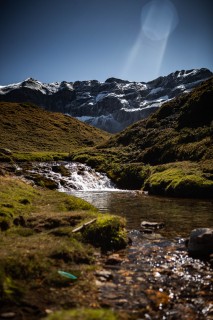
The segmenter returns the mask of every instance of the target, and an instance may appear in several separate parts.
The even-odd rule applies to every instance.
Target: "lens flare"
[[[176,27],[178,23],[178,15],[175,6],[168,0],[154,0],[149,2],[142,8],[141,19],[141,27],[133,45],[130,50],[122,73],[122,77],[129,77],[135,66],[136,68],[141,70],[141,74],[150,74],[151,77],[158,77],[165,53],[169,37]]]
[[[168,0],[153,0],[144,6],[141,16],[142,29],[145,36],[154,41],[159,40],[166,39],[176,27],[178,22],[178,16],[175,8],[173,4]]]

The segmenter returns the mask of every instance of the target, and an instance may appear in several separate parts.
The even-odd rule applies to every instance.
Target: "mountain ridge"
[[[212,106],[213,96],[213,77],[202,83],[199,87],[195,88],[192,92],[180,96],[173,100],[163,104],[158,110],[146,119],[141,120],[125,129],[121,132],[111,137],[106,143],[106,147],[114,147],[131,148],[131,160],[134,161],[152,164],[160,164],[175,161],[189,160],[198,161],[204,159],[213,159],[212,138],[212,130],[213,110]],[[203,141],[206,146],[203,150],[195,148],[187,151],[187,145],[192,146],[193,142],[196,146]],[[181,144],[181,151],[177,148]],[[204,141],[208,136],[208,142]]]
[[[213,77],[212,77],[190,92],[182,95],[164,104],[154,113],[147,118],[139,121],[133,124],[121,132],[111,136],[109,140],[90,151],[86,152],[79,152],[71,156],[73,160],[85,163],[92,166],[98,170],[105,172],[116,184],[121,189],[142,189],[153,194],[182,197],[203,198],[213,198],[213,110],[212,106],[213,96]]]
[[[203,81],[213,76],[213,73],[209,69],[202,68],[196,69],[176,71],[166,76],[162,76],[148,82],[134,82],[111,77],[102,82],[95,80],[68,82],[65,81],[46,84],[32,78],[29,78],[22,82],[15,84],[4,86],[0,86],[0,101],[19,102],[30,102],[50,111],[59,112],[70,115],[82,121],[109,132],[115,133],[120,131],[135,122],[148,116],[161,106],[164,102],[168,101],[185,92],[189,92]]]

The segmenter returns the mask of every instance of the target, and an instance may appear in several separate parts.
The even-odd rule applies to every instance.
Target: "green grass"
[[[69,154],[70,153],[54,152],[14,152],[13,154],[12,152],[11,158],[12,160],[21,162],[26,161],[45,161],[43,162],[50,161],[65,160],[68,158]]]
[[[8,227],[13,222],[15,218],[19,218],[20,216],[25,217],[36,212],[40,214],[45,213],[48,208],[48,213],[59,212],[63,212],[79,210],[88,211],[92,211],[97,212],[97,209],[85,201],[62,193],[40,189],[36,189],[20,180],[15,178],[7,177],[0,177],[0,224],[4,226],[7,221]]]
[[[110,135],[105,132],[88,125],[66,115],[58,113],[53,113],[28,103],[20,103],[0,102],[1,125],[0,130],[1,141],[0,142],[0,148],[7,148],[14,152],[49,152],[68,153],[72,150],[75,150],[84,147],[90,147],[96,144],[104,142]]]
[[[45,304],[50,308],[55,309],[87,307],[92,303],[97,304],[97,289],[95,285],[93,272],[95,268],[95,251],[110,249],[114,250],[126,246],[127,238],[124,219],[109,214],[103,215],[92,205],[81,199],[59,192],[41,188],[36,188],[14,177],[8,176],[0,176],[0,227],[0,254],[1,258],[0,273],[0,305],[13,307],[14,302],[22,305],[23,301],[35,305],[42,309]],[[58,270],[69,272],[77,277],[77,281],[71,281],[59,275]],[[72,230],[95,218],[98,219],[92,224],[87,226],[81,231],[73,233]],[[44,296],[40,307],[40,295]],[[111,314],[106,312],[107,316]]]
[[[91,309],[79,309],[75,310],[71,310],[59,312],[57,312],[53,314],[48,316],[45,320],[101,320],[117,320],[118,318],[114,312],[110,310],[104,309],[97,309],[99,310]]]
[[[144,189],[148,191],[153,194],[157,194],[169,196],[189,197],[206,198],[211,198],[213,194],[213,181],[207,179],[201,168],[198,164],[190,162],[181,162],[177,163],[173,163],[165,165],[157,166],[152,168],[152,172],[149,177],[145,182]]]

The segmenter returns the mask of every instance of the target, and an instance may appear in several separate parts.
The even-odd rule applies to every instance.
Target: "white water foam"
[[[58,190],[62,192],[71,192],[75,190],[80,190],[84,191],[95,190],[93,191],[102,190],[116,190],[114,185],[108,177],[103,173],[96,172],[95,170],[88,166],[80,163],[72,162],[43,162],[41,163],[34,163],[33,169],[29,171],[32,173],[37,173],[47,178],[52,180],[58,184]],[[63,171],[60,170],[60,166],[66,167],[67,175],[62,175]]]

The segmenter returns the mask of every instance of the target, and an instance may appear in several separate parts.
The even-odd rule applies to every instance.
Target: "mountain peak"
[[[38,81],[33,78],[29,78],[20,83],[0,87],[0,101],[23,102],[30,102],[52,111],[68,114],[101,129],[114,133],[122,130],[131,124],[141,119],[145,118],[158,109],[163,103],[175,98],[179,95],[190,91],[205,80],[213,76],[212,72],[205,68],[200,69],[178,70],[166,76],[161,76],[149,82],[132,82],[112,77],[103,82],[95,80],[69,82],[65,81],[46,84]]]
[[[124,84],[131,83],[129,81],[116,78],[112,77],[107,79],[106,79],[105,83],[113,83],[114,82]]]

